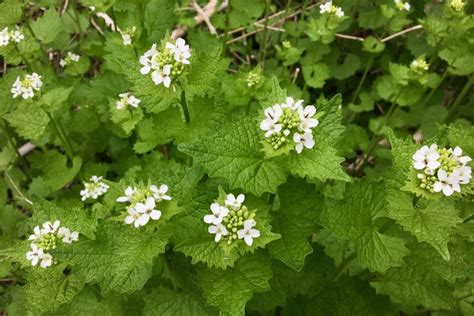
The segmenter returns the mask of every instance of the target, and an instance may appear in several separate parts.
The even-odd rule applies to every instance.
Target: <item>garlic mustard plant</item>
[[[42,79],[41,81],[41,76],[35,73],[25,75],[22,79],[18,76],[12,86],[11,91],[14,99],[20,96],[24,99],[34,98],[36,92],[40,91],[43,84]]]
[[[89,182],[84,182],[84,189],[80,191],[80,193],[82,201],[84,201],[89,198],[96,199],[100,196],[104,194],[108,191],[109,187],[106,183],[102,182],[103,177],[99,177],[94,175],[90,178]]]

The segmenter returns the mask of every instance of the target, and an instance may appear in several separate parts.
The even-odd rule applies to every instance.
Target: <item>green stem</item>
[[[173,288],[175,291],[179,289],[180,287],[179,283],[176,279],[173,272],[168,256],[166,254],[162,254],[161,257],[165,268],[167,272],[173,287]]]
[[[465,96],[469,91],[473,83],[474,79],[474,75],[471,75],[466,83],[458,96],[455,100],[448,112],[448,114],[446,118],[447,123],[448,122],[452,119],[454,114],[456,113],[458,108]]]
[[[447,67],[446,69],[443,73],[441,78],[439,82],[436,86],[432,88],[428,95],[426,96],[421,105],[421,107],[424,107],[426,105],[433,95],[441,85],[443,81],[444,81],[447,76],[448,72],[448,71]]]
[[[65,134],[62,133],[64,130],[60,124],[60,123],[55,120],[51,114],[47,111],[45,111],[51,121],[52,122],[57,134],[61,141],[66,151],[66,153],[71,160],[74,156],[74,152]]]
[[[30,200],[24,195],[16,184],[11,177],[7,169],[5,169],[3,170],[6,177],[10,183],[11,185],[17,193],[19,195],[20,199],[24,200],[27,203],[31,205],[33,205],[33,202]]]
[[[83,32],[82,28],[80,24],[79,14],[78,14],[76,6],[77,5],[77,1],[73,1],[75,2],[72,4],[73,13],[74,11],[75,20],[79,30],[79,33],[82,34]]]
[[[350,103],[355,104],[356,101],[359,95],[361,89],[367,77],[367,75],[372,66],[375,57],[376,56],[372,54],[369,59],[364,70],[363,76],[362,77],[360,81],[352,98]],[[356,116],[356,112],[352,112],[347,120],[347,122],[351,122],[355,117]]]
[[[184,118],[184,122],[187,124],[191,123],[190,122],[190,117],[189,110],[188,108],[186,99],[184,90],[182,90],[181,97],[181,104],[180,102],[182,113]]]
[[[357,254],[356,253],[352,253],[352,254],[345,258],[340,264],[336,270],[333,277],[331,278],[330,282],[334,282],[337,281],[347,268],[352,261],[357,257]]]
[[[26,65],[28,67],[29,71],[33,71],[33,69],[27,58],[25,57],[19,49],[16,43],[14,43],[14,45],[18,53],[23,61]]]

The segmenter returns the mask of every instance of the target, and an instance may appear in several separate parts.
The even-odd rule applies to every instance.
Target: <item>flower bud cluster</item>
[[[131,45],[133,37],[136,31],[136,27],[134,25],[133,27],[122,30],[119,27],[118,31],[120,32],[122,39],[123,45],[126,46]]]
[[[161,217],[162,212],[156,209],[156,204],[164,201],[168,201],[172,199],[167,193],[169,188],[166,184],[162,184],[159,188],[155,185],[150,185],[146,187],[139,188],[130,186],[125,189],[125,195],[118,198],[116,201],[120,203],[130,203],[127,207],[127,214],[123,221],[127,224],[133,224],[136,229],[147,224],[150,219],[157,220]]]
[[[57,247],[61,243],[66,244],[70,244],[73,242],[78,241],[79,237],[79,233],[75,231],[71,232],[70,228],[60,227],[60,221],[56,220],[53,224],[49,221],[44,223],[41,229],[38,225],[34,227],[34,233],[28,237],[31,242],[30,246],[32,250],[26,253],[26,258],[31,262],[32,266],[36,266],[39,262],[42,268],[46,268],[56,263],[57,262],[49,252]]]
[[[189,59],[191,56],[190,48],[182,38],[178,38],[175,43],[167,42],[165,46],[162,50],[157,50],[157,45],[153,44],[151,48],[140,57],[140,64],[143,66],[140,70],[141,74],[145,75],[151,73],[151,80],[157,85],[163,84],[167,88],[170,88],[171,84],[176,82],[178,78],[184,71],[186,66],[190,63]]]
[[[42,88],[43,83],[41,79],[41,76],[35,73],[25,75],[23,79],[18,76],[16,80],[13,84],[11,90],[12,95],[13,93],[13,98],[20,96],[24,99],[26,99],[34,97],[34,91],[38,91]]]
[[[401,0],[394,0],[395,6],[399,11],[409,11],[411,8],[411,6],[409,2],[405,2]]]
[[[0,46],[6,46],[12,41],[16,43],[20,43],[24,38],[24,36],[20,31],[18,28],[15,30],[9,31],[8,27],[6,27],[1,31],[0,32]]]
[[[450,148],[438,148],[437,143],[430,146],[424,146],[420,149],[412,156],[413,162],[413,168],[424,172],[418,173],[417,176],[420,181],[420,188],[427,190],[433,193],[442,191],[445,196],[450,196],[455,192],[461,193],[461,186],[470,183],[471,177],[471,167],[467,165],[472,159],[468,156],[462,156],[462,150],[460,147]]]
[[[221,205],[217,202],[211,204],[210,209],[212,213],[204,216],[204,222],[210,225],[208,228],[208,233],[215,235],[215,242],[225,241],[229,246],[235,241],[242,238],[249,247],[253,244],[253,239],[260,237],[260,231],[254,228],[256,224],[255,217],[255,213],[248,210],[246,206],[241,204],[244,202],[245,198],[244,194],[241,194],[236,197],[232,194],[228,194],[223,205]]]
[[[293,142],[296,153],[301,153],[304,148],[310,149],[314,147],[314,142],[312,133],[312,129],[319,125],[319,121],[313,117],[316,113],[316,109],[312,104],[305,107],[302,106],[304,100],[299,100],[295,103],[293,98],[288,97],[285,103],[280,104],[276,104],[264,110],[265,119],[260,122],[260,129],[265,132],[264,136],[267,142],[276,150],[288,142]]]
[[[246,77],[247,86],[250,88],[257,86],[261,83],[263,78],[262,77],[261,71],[260,69],[256,69],[249,72]]]
[[[60,59],[60,63],[59,61],[60,66],[64,68],[65,67],[73,63],[75,63],[79,61],[80,59],[80,55],[72,53],[73,52],[67,52],[66,56],[64,58]]]
[[[109,187],[106,183],[102,182],[102,177],[98,177],[94,175],[90,178],[89,182],[84,182],[84,189],[80,191],[80,193],[82,201],[84,201],[89,198],[96,199],[100,196],[104,194],[108,191]]]
[[[466,3],[461,0],[449,0],[448,3],[450,8],[454,11],[458,13],[462,12],[464,9],[466,5]]]
[[[429,64],[428,64],[423,56],[421,56],[411,62],[410,67],[411,70],[417,73],[423,73],[427,71],[429,67]]]

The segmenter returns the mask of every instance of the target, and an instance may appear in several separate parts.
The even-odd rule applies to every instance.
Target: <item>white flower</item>
[[[161,211],[155,209],[155,199],[152,197],[148,197],[145,202],[146,203],[137,203],[135,206],[136,211],[141,214],[137,221],[141,227],[147,224],[150,219],[154,220],[158,220],[161,216]]]
[[[67,52],[66,57],[60,60],[60,62],[59,62],[61,67],[64,67],[74,62],[78,62],[80,59],[80,55],[75,54],[71,52]]]
[[[472,175],[472,171],[471,167],[467,166],[462,166],[453,170],[452,175],[453,177],[458,179],[460,184],[467,184],[470,182]]]
[[[344,13],[341,7],[334,6],[332,3],[332,1],[328,1],[323,4],[320,5],[320,14],[333,14],[337,16],[338,17],[343,17],[344,15]]]
[[[266,131],[265,136],[267,138],[276,133],[280,132],[282,129],[282,124],[279,124],[278,121],[283,113],[282,109],[280,105],[275,105],[272,107],[270,107],[264,110],[265,119],[261,121],[260,125],[260,129],[264,131]]]
[[[36,247],[38,246],[34,243],[33,242],[30,246],[32,251],[27,252],[26,255],[27,260],[31,261],[32,266],[36,266],[37,265],[39,260],[44,254],[43,249]]]
[[[344,12],[343,12],[342,8],[338,7],[336,7],[335,14],[337,17],[342,17],[344,16]]]
[[[140,69],[140,73],[144,75],[149,73],[151,70],[152,60],[153,58],[158,52],[156,48],[156,44],[153,44],[151,48],[140,57],[139,62],[144,66]]]
[[[253,228],[256,224],[255,220],[251,219],[246,219],[243,224],[244,228],[240,230],[236,231],[239,239],[244,239],[245,243],[250,247],[253,243],[253,239],[256,238],[260,237],[260,233],[259,230]]]
[[[240,194],[236,197],[232,194],[228,194],[225,201],[225,205],[230,207],[234,209],[234,210],[238,210],[242,207],[241,206],[245,199],[245,195],[244,194]]]
[[[458,162],[462,164],[462,165],[466,165],[468,163],[472,160],[471,157],[467,156],[462,156],[462,149],[458,146],[456,146],[452,151],[453,158]]]
[[[36,240],[40,239],[43,235],[39,226],[35,226],[34,229],[34,234],[31,234],[28,239],[29,240],[33,241]]]
[[[433,144],[429,147],[425,145],[421,148],[412,156],[413,162],[413,167],[418,170],[421,170],[427,168],[431,170],[435,170],[441,165],[439,161],[440,155],[436,144]]]
[[[79,233],[76,231],[71,232],[69,228],[64,227],[60,227],[57,235],[60,238],[62,238],[62,241],[69,244],[75,241],[78,241],[79,237]]]
[[[120,99],[116,102],[116,108],[120,110],[124,108],[128,105],[133,106],[131,107],[137,108],[141,100],[137,98],[130,93],[126,92],[128,93],[123,93],[119,94]]]
[[[168,187],[166,184],[162,184],[158,190],[158,187],[155,185],[151,185],[150,187],[150,191],[151,191],[156,202],[159,202],[163,200],[171,200],[172,198],[166,194],[169,188]]]
[[[12,86],[11,91],[13,98],[15,98],[21,95],[23,99],[27,99],[34,96],[34,91],[39,91],[43,84],[41,80],[41,76],[36,73],[32,73],[31,75],[27,74],[23,80],[18,77]]]
[[[401,11],[403,10],[408,11],[410,10],[411,6],[408,2],[404,2],[401,0],[394,0],[396,8]]]
[[[212,224],[217,225],[221,223],[224,217],[228,216],[229,210],[225,207],[221,206],[217,203],[212,203],[210,207],[210,209],[213,214],[209,214],[204,216],[204,222],[208,224]]]
[[[440,192],[442,191],[445,196],[450,196],[455,192],[459,192],[461,191],[459,183],[459,178],[454,174],[452,174],[448,176],[447,172],[443,169],[439,169],[437,175],[438,181],[434,183],[433,188],[434,192]]]
[[[286,100],[286,102],[281,104],[281,108],[284,109],[290,108],[292,111],[297,111],[302,108],[301,107],[304,101],[305,100],[301,100],[301,99],[295,102],[293,98],[291,97],[287,97]]]
[[[171,83],[170,72],[171,74],[171,65],[167,64],[162,69],[158,68],[153,71],[151,76],[153,81],[156,85],[163,83],[163,85],[167,88],[169,88]]]
[[[128,215],[125,217],[124,222],[127,224],[132,224],[132,222],[137,229],[140,225],[140,222],[137,220],[140,218],[141,214],[135,208],[131,207],[129,207],[127,211],[128,211]]]
[[[42,268],[46,268],[52,265],[53,261],[53,257],[50,254],[46,253],[40,256],[41,261],[40,265]]]
[[[298,111],[300,119],[300,121],[299,128],[303,131],[307,133],[311,133],[311,129],[319,125],[319,121],[316,119],[311,118],[316,114],[316,109],[314,106],[310,105],[304,108],[303,110],[301,107]]]
[[[49,233],[54,234],[58,229],[60,225],[60,221],[58,220],[57,220],[52,223],[49,221],[46,222],[42,225],[43,227],[42,231],[41,229],[42,234],[47,234]]]
[[[176,39],[175,44],[173,44],[169,42],[166,43],[166,48],[170,50],[173,54],[176,61],[181,63],[184,64],[188,64],[190,63],[188,59],[191,57],[190,49],[189,45],[187,45],[184,39],[180,38]]]
[[[18,30],[16,30],[12,32],[12,36],[11,36],[13,40],[17,43],[19,43],[26,37]]]
[[[131,45],[132,43],[132,37],[136,30],[136,27],[134,26],[130,29],[126,29],[128,30],[123,31],[120,29],[118,29],[121,35],[123,44],[125,46]]]
[[[0,32],[0,46],[5,46],[9,44],[10,36],[8,29],[8,26],[1,31]]]
[[[215,242],[219,242],[221,240],[222,236],[224,236],[228,235],[228,232],[225,226],[219,223],[219,224],[209,226],[208,228],[208,232],[211,234],[215,234]]]
[[[137,188],[129,186],[124,190],[125,196],[122,196],[116,199],[116,202],[122,203],[126,202],[130,202],[133,198],[134,194],[137,192]]]
[[[301,153],[304,148],[305,147],[309,149],[313,148],[315,144],[312,133],[306,133],[302,134],[296,133],[293,136],[293,140],[295,143],[295,149],[298,154]]]
[[[108,191],[109,187],[110,186],[105,183],[101,182],[102,178],[103,177],[98,177],[94,175],[90,178],[90,182],[85,182],[84,185],[84,189],[80,191],[80,193],[82,201],[84,201],[88,198],[91,198],[96,199],[100,196],[104,194]]]

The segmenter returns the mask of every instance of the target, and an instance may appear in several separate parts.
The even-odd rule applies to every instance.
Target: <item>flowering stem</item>
[[[33,69],[27,58],[25,57],[19,49],[16,43],[14,43],[14,45],[18,53],[23,61],[26,65],[28,67],[29,71],[33,71]]]
[[[375,55],[372,54],[367,63],[362,77],[354,94],[352,98],[350,103],[354,104],[358,97],[361,89],[367,77],[367,75],[372,66]],[[356,114],[356,112],[352,112],[349,117],[348,120],[348,122],[350,122],[355,118]]]
[[[190,123],[190,116],[188,108],[186,99],[184,90],[182,90],[181,97],[181,104],[180,102],[182,112],[184,119],[185,123],[188,124]]]
[[[63,134],[64,129],[62,127],[59,122],[57,122],[49,112],[45,111],[51,121],[52,122],[58,136],[63,144],[64,147],[66,151],[66,153],[71,160],[74,156],[74,152],[65,134]]]
[[[421,107],[424,107],[426,105],[433,95],[434,94],[445,79],[447,76],[448,72],[448,68],[446,68],[446,69],[443,73],[441,78],[439,82],[436,86],[432,88],[428,95],[426,96],[421,105]]]
[[[474,75],[471,75],[468,80],[458,96],[455,100],[448,112],[448,114],[446,118],[446,121],[450,121],[455,113],[457,112],[457,109],[461,103],[465,96],[469,91],[473,83],[474,79]]]

